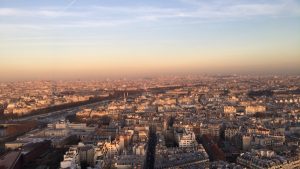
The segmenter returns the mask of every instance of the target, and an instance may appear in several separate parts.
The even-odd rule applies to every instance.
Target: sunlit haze
[[[154,0],[150,1],[140,0],[111,0],[107,1],[87,0],[0,0],[0,80],[51,79],[88,79],[112,77],[132,77],[175,73],[300,73],[300,0],[274,0],[270,1],[258,0],[229,1],[219,0],[206,1],[202,0]]]

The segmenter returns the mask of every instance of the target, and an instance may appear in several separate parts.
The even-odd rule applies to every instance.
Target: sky
[[[62,79],[92,79],[112,77],[135,76],[145,76],[165,74],[206,73],[289,73],[300,74],[300,0],[176,0],[107,0],[0,0],[0,80]]]

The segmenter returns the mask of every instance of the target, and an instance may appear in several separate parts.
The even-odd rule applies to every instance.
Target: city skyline
[[[207,1],[188,0],[146,1],[121,1],[115,0],[107,2],[90,0],[40,1],[34,0],[25,2],[18,0],[9,1],[3,0],[0,3],[0,81],[13,80],[58,79],[93,79],[111,77],[132,77],[165,74],[206,73],[287,73],[298,74],[300,65],[300,33],[300,2],[296,0],[257,1],[223,1],[219,0]]]

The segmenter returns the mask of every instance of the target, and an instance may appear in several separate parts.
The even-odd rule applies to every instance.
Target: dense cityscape
[[[0,169],[300,169],[300,0],[92,0],[0,0]]]
[[[214,75],[190,75],[186,76],[168,76],[152,78],[87,81],[80,80],[74,81],[32,81],[4,82],[0,84],[0,103],[1,123],[0,128],[1,148],[0,169],[35,168],[43,169],[50,168],[73,169],[88,168],[92,169],[113,168],[185,168],[189,169],[198,168],[253,168],[257,169],[270,168],[300,168],[300,162],[300,77],[296,76]]]

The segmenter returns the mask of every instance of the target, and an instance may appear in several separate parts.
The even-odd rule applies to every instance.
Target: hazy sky
[[[300,73],[300,0],[294,0],[194,0],[72,0],[0,0],[0,80],[36,79],[91,78],[117,76],[133,76],[150,75],[162,73],[200,73],[215,72],[220,73],[233,72],[237,73],[244,72],[265,72]]]

